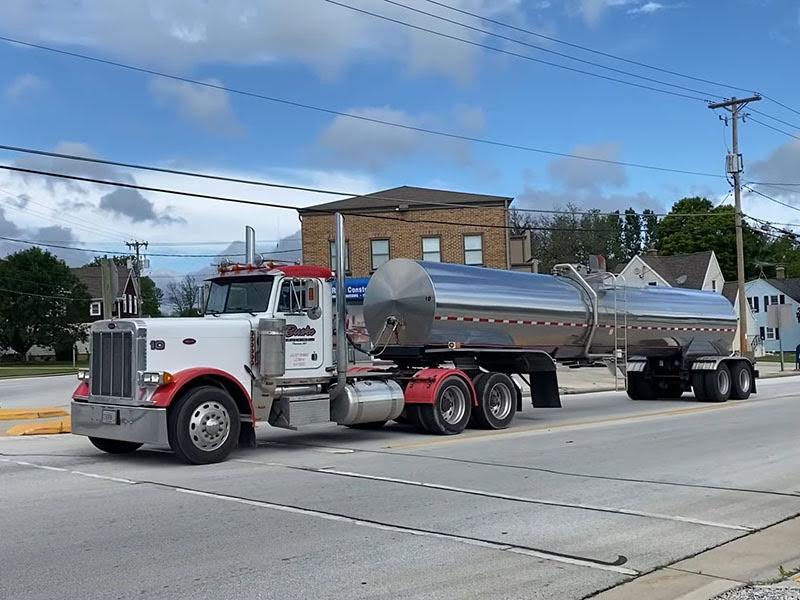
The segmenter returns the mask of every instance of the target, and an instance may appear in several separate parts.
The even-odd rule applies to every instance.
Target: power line
[[[592,72],[537,58],[474,41],[413,24],[407,22],[333,0],[322,0],[331,4],[353,11],[398,24],[413,29],[421,31],[444,38],[507,55],[566,70],[626,85],[689,99],[707,102],[708,99],[658,88]]]
[[[749,111],[753,113],[758,114],[762,116],[770,119],[774,121],[788,126],[796,129],[800,130],[800,126],[795,124],[773,116],[756,109],[750,107]]]
[[[119,256],[132,256],[130,252],[106,250],[107,249],[88,248],[42,242],[33,240],[28,240],[3,236],[0,236],[0,240],[23,244],[55,248],[60,249],[89,252],[99,254],[107,254]],[[244,256],[244,253],[224,254],[196,254],[148,253],[147,256],[179,258],[214,258],[235,257]],[[290,250],[280,250],[261,254],[263,255],[282,254],[301,251],[301,249],[292,249]]]
[[[771,196],[753,188],[747,185],[744,186],[748,190],[773,202],[791,209],[800,212],[800,208],[796,206],[783,202]]]
[[[52,295],[48,295],[28,292],[24,292],[5,288],[0,288],[0,291],[8,293],[20,295],[37,297],[51,299],[60,299],[72,301],[83,301],[89,298],[81,298],[64,296]]]
[[[768,124],[755,118],[751,116],[752,117],[748,117],[748,120],[756,123],[762,126],[792,138],[800,140],[800,136],[791,133],[784,130]]]
[[[745,88],[700,77],[665,68],[602,51],[590,47],[543,34],[533,30],[521,27],[473,12],[436,0],[424,0],[428,3],[493,24],[530,35],[542,39],[597,55],[682,78],[751,94],[758,93],[751,88]],[[762,97],[800,116],[800,111],[767,95],[759,93]]]
[[[525,28],[520,27],[473,12],[453,6],[449,4],[435,0],[424,0],[432,4],[503,27],[531,35],[545,40],[616,60],[668,74],[708,84],[753,94],[753,90],[694,76],[627,58],[579,44],[564,40]]]
[[[11,151],[114,166],[149,171],[206,179],[227,181],[271,188],[345,197],[395,201],[402,204],[440,205],[445,208],[476,208],[472,205],[447,202],[436,203],[428,200],[416,200],[379,194],[355,194],[351,192],[327,189],[315,187],[284,184],[263,180],[238,179],[191,171],[186,171],[87,157],[0,144],[0,148]],[[296,206],[273,203],[264,203],[223,197],[147,187],[129,183],[107,181],[45,171],[37,171],[9,165],[0,165],[0,169],[24,172],[101,184],[133,188],[134,189],[183,195],[215,200],[238,202],[259,206],[295,210],[305,208]],[[523,212],[554,214],[578,214],[573,211],[566,211],[538,209],[512,208],[516,211]],[[723,178],[723,175],[704,174],[711,177]],[[313,209],[318,212],[331,212],[321,209]],[[585,212],[584,214],[598,214],[593,212]],[[601,162],[621,163],[602,160]],[[599,213],[608,215],[614,213]],[[664,212],[656,215],[663,216]]]
[[[709,93],[705,91],[676,84],[605,65],[544,47],[477,27],[433,13],[392,0],[382,0],[387,3],[396,6],[449,23],[490,36],[564,58],[631,77],[682,90],[714,97],[722,97],[717,94]],[[561,68],[563,65],[552,65]]]

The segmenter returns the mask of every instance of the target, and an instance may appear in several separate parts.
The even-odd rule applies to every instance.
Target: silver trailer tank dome
[[[586,342],[593,322],[591,295],[579,282],[569,278],[443,263],[421,262],[401,258],[387,261],[371,277],[365,294],[364,317],[373,345],[378,348],[385,346],[426,348],[445,347],[452,342],[475,348],[525,348],[545,350],[557,358],[576,358],[584,355]],[[620,327],[627,321],[628,348],[631,354],[646,349],[648,354],[668,354],[680,349],[695,354],[728,354],[736,327],[736,316],[729,301],[717,293],[673,288],[641,288],[607,289],[595,281],[594,287],[598,297],[598,326],[589,351],[594,354],[607,353],[614,349],[615,304]]]

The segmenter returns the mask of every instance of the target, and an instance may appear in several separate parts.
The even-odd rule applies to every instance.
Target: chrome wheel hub
[[[499,420],[505,419],[512,410],[513,402],[512,393],[505,384],[499,383],[493,386],[489,392],[488,404],[488,408],[493,417]]]
[[[189,436],[195,446],[201,450],[209,452],[217,449],[224,444],[230,434],[231,426],[229,413],[223,405],[217,402],[207,402],[197,407],[193,413],[189,423]]]
[[[441,397],[439,404],[442,419],[449,424],[452,425],[459,423],[463,418],[466,411],[466,398],[462,390],[454,384],[446,388]]]

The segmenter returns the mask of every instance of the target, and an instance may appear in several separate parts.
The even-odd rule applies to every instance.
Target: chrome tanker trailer
[[[559,406],[555,361],[578,365],[602,360],[625,372],[628,395],[633,399],[676,398],[691,388],[699,400],[719,401],[748,397],[754,390],[757,373],[748,359],[730,353],[738,322],[731,303],[718,293],[663,287],[626,287],[610,273],[581,274],[573,265],[558,265],[551,276],[439,263],[394,259],[382,265],[370,279],[364,302],[365,321],[376,355],[405,367],[436,366],[449,361],[466,372],[490,371],[529,376],[534,406]]]

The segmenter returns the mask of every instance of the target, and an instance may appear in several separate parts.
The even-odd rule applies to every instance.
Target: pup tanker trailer
[[[168,446],[185,462],[198,464],[222,461],[237,445],[254,446],[257,422],[295,430],[307,425],[330,422],[356,428],[377,428],[392,420],[407,422],[423,433],[458,434],[467,426],[506,429],[522,406],[521,379],[530,389],[533,407],[561,407],[555,363],[576,365],[606,361],[626,375],[628,395],[633,399],[676,398],[691,389],[699,400],[716,401],[748,397],[755,389],[756,372],[750,360],[729,352],[737,325],[731,304],[719,294],[671,288],[623,288],[606,274],[583,275],[570,265],[559,265],[550,276],[402,259],[389,260],[371,276],[362,308],[378,365],[352,366],[347,365],[346,307],[344,300],[344,264],[338,265],[334,296],[334,272],[324,267],[272,264],[255,255],[254,231],[247,227],[245,264],[221,264],[218,275],[210,280],[203,318],[115,319],[92,324],[90,369],[81,371],[71,406],[73,433],[87,436],[96,447],[110,453],[132,452],[145,443]],[[337,214],[337,244],[344,246],[343,219]]]

